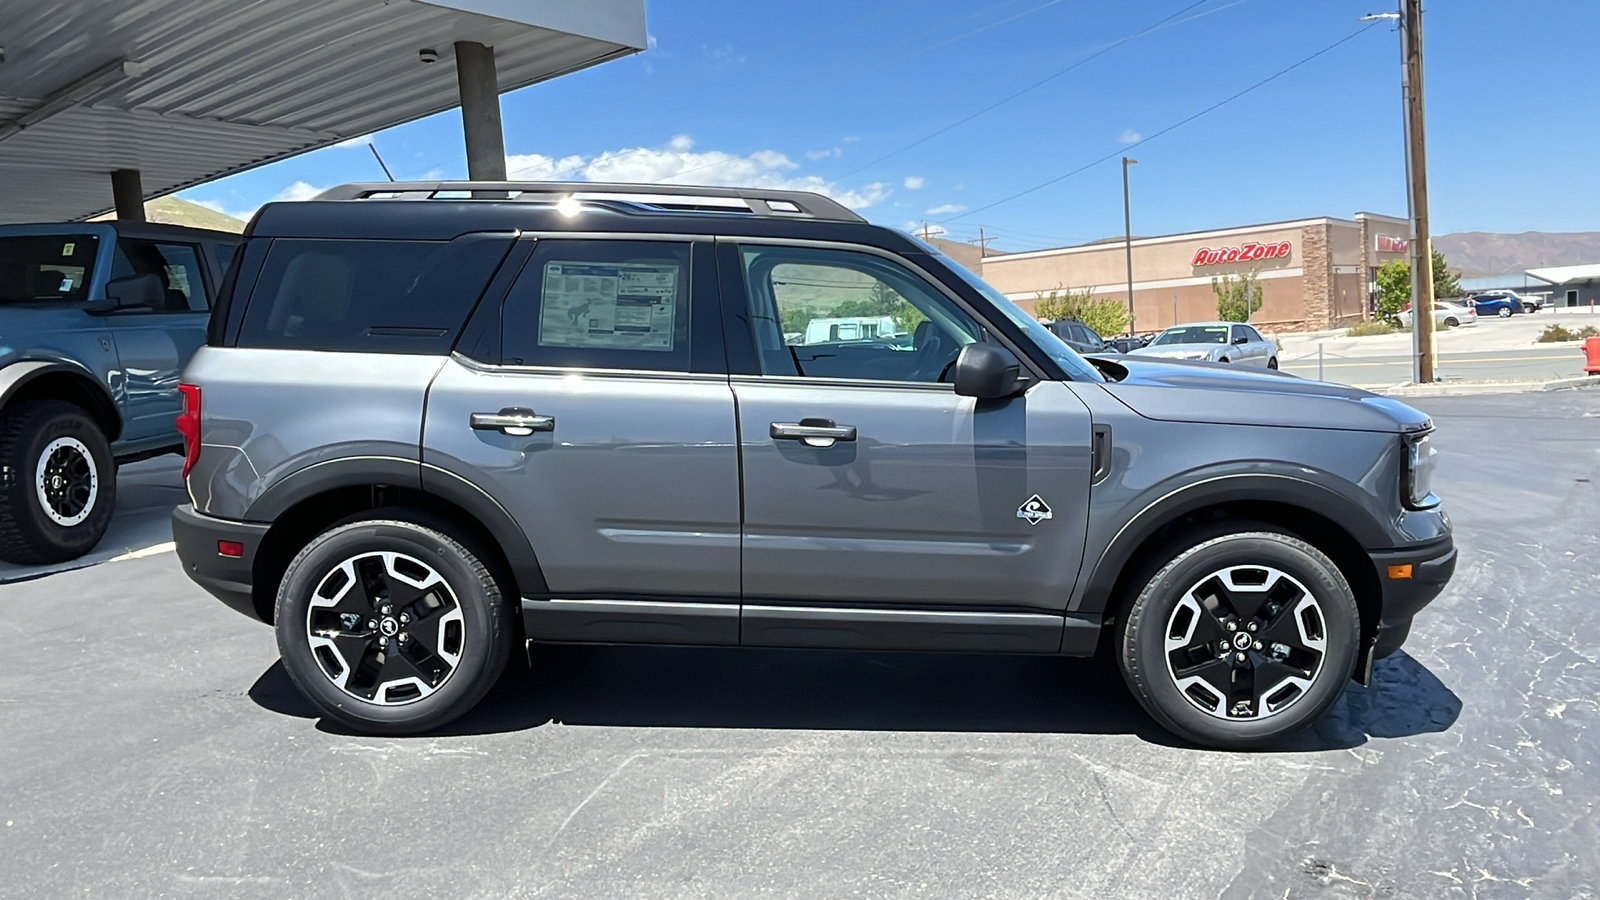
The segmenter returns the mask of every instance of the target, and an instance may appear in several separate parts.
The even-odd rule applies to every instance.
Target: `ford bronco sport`
[[[0,225],[0,560],[16,563],[51,563],[77,558],[97,545],[107,528],[114,504],[116,464],[183,449],[173,418],[179,412],[178,373],[203,342],[213,288],[240,240],[237,234],[174,226],[114,221],[91,223]]]
[[[287,673],[321,713],[357,729],[387,734],[425,731],[466,712],[488,691],[517,641],[838,648],[1091,655],[1104,636],[1137,700],[1167,729],[1220,748],[1268,745],[1311,721],[1405,639],[1414,614],[1441,591],[1456,561],[1448,521],[1432,491],[1432,422],[1394,399],[1261,370],[1139,358],[1086,361],[1007,299],[931,247],[813,194],[733,189],[549,183],[402,183],[342,186],[310,202],[269,204],[255,216],[201,348],[184,374],[189,504],[173,512],[179,560],[191,577],[236,610],[274,626]],[[811,319],[861,314],[891,316],[910,341],[797,339]]]

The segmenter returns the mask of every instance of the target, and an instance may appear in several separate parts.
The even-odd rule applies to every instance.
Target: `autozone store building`
[[[1408,225],[1404,219],[1359,212],[1354,219],[1318,218],[1157,237],[1137,238],[1132,242],[1136,331],[1148,332],[1180,323],[1216,319],[1217,312],[1212,280],[1230,274],[1257,273],[1264,302],[1252,320],[1265,331],[1286,332],[1339,327],[1368,317],[1369,295],[1377,268],[1390,260],[1406,258]],[[989,256],[982,260],[982,277],[1031,312],[1039,295],[1063,288],[1093,290],[1096,295],[1127,297],[1127,256],[1123,240],[1109,240],[1086,245]]]

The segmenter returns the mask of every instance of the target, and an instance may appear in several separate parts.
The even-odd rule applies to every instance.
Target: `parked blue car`
[[[112,515],[118,464],[183,449],[175,421],[181,407],[178,373],[205,340],[211,301],[241,236],[225,232],[133,222],[0,225],[0,561],[28,564],[59,562],[82,556],[100,541]]]
[[[1513,315],[1524,311],[1522,303],[1515,297],[1503,292],[1486,292],[1471,296],[1471,302],[1475,310],[1480,317],[1489,316],[1497,316],[1501,318],[1508,318]]]

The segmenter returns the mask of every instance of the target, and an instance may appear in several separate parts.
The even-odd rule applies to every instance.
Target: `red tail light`
[[[179,384],[182,400],[182,410],[176,419],[176,427],[184,440],[184,462],[181,475],[186,478],[197,461],[200,449],[200,430],[201,390],[199,386],[187,384]]]

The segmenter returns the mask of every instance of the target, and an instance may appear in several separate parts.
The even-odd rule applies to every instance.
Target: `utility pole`
[[[1414,373],[1417,384],[1435,381],[1436,359],[1431,242],[1427,189],[1424,102],[1422,14],[1421,0],[1401,0],[1403,49],[1405,70],[1406,129],[1412,233],[1411,253],[1416,364]]]
[[[1130,204],[1128,166],[1138,161],[1125,156],[1121,158],[1123,179],[1125,223],[1125,243],[1128,293],[1127,300],[1129,316],[1129,336],[1136,334],[1134,307],[1134,286],[1131,247],[1131,208]]]
[[[991,240],[986,237],[984,228],[980,225],[980,236],[978,242],[980,250],[980,258],[985,258],[987,255],[987,241]]]

